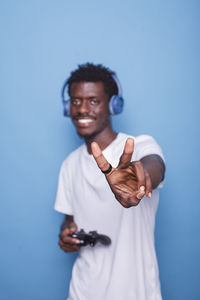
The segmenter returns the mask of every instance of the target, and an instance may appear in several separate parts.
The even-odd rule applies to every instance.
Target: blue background
[[[1,91],[0,126],[1,134],[0,225],[0,299],[5,300],[17,299],[24,300],[61,300],[66,298],[74,255],[66,254],[59,249],[58,242],[59,227],[64,217],[53,210],[60,164],[66,156],[82,142],[77,135],[69,119],[63,118],[60,94],[62,84],[77,64],[87,62],[102,63],[116,71],[120,79],[126,104],[123,114],[113,118],[113,129],[135,135],[145,133],[153,135],[162,147],[165,154],[167,169],[165,186],[161,191],[161,198],[157,216],[156,243],[163,297],[164,300],[200,300],[199,269],[200,242],[199,237],[200,225],[199,216],[200,202],[198,198],[199,176],[199,55],[200,51],[199,34],[199,1],[189,0],[166,1],[104,0],[51,1],[47,0],[21,1],[8,0],[0,2],[1,60],[0,75]]]

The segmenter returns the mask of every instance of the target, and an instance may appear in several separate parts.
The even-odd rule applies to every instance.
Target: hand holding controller
[[[69,236],[75,238],[79,239],[80,243],[80,246],[84,246],[89,245],[92,247],[96,245],[97,242],[99,242],[104,245],[107,246],[111,244],[111,239],[107,236],[102,234],[98,234],[97,231],[91,231],[88,233],[86,233],[82,228],[80,231],[69,234]]]

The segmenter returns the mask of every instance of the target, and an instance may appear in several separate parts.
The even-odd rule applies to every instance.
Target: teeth
[[[88,123],[94,121],[91,119],[79,119],[78,122],[83,124]]]

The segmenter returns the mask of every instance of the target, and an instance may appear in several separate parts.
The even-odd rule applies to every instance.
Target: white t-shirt
[[[155,216],[158,204],[159,193],[157,189],[154,190],[150,199],[145,197],[141,201],[138,206],[129,208],[124,208],[115,198],[106,180],[104,175],[97,166],[93,156],[88,153],[85,143],[69,155],[62,165],[59,178],[57,197],[55,204],[55,209],[62,213],[74,216],[75,223],[78,225],[79,231],[82,227],[86,232],[96,230],[100,233],[108,235],[112,241],[111,246],[105,246],[99,243],[94,247],[87,246],[82,247],[74,265],[72,275],[68,300],[161,300],[159,276],[154,244],[154,232]],[[161,149],[151,136],[143,135],[137,137],[133,137],[135,141],[135,147],[132,160],[139,160],[143,157],[152,154],[158,154],[163,158]],[[121,155],[123,151],[126,140],[129,136],[120,132],[115,140],[102,152],[113,167],[117,166]]]

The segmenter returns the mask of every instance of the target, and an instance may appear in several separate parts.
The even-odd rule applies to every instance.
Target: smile
[[[86,117],[82,118],[74,118],[73,120],[76,127],[83,128],[87,128],[91,126],[95,121],[93,118],[89,117]]]
[[[83,124],[85,124],[93,122],[95,120],[89,119],[85,119],[87,118],[83,119],[79,119],[78,120],[77,119],[78,123]]]

